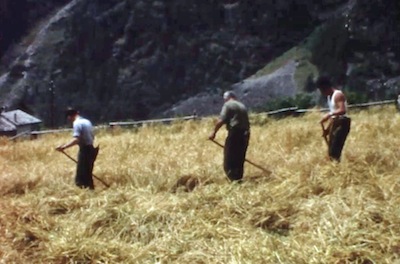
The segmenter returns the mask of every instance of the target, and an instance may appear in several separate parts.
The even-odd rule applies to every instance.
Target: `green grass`
[[[295,74],[295,80],[300,90],[299,92],[304,91],[304,87],[306,86],[307,80],[310,75],[313,79],[318,76],[318,71],[316,67],[310,61],[311,54],[309,50],[305,48],[300,45],[289,50],[281,55],[254,74],[251,78],[255,78],[270,74],[283,66],[291,60],[299,62]]]

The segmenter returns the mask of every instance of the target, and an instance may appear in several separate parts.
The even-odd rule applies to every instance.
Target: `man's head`
[[[76,108],[69,107],[65,112],[66,117],[68,120],[73,121],[78,114],[79,114],[78,110],[74,109]]]
[[[233,91],[226,91],[223,95],[223,99],[226,101],[230,99],[236,99],[236,96]]]
[[[332,83],[329,77],[325,76],[322,76],[318,78],[316,82],[316,86],[320,91],[323,95],[329,95],[331,94],[333,89],[332,84]]]

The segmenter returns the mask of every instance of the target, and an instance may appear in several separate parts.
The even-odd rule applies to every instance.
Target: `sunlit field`
[[[222,169],[223,149],[207,139],[213,127],[214,118],[163,125],[154,125],[138,128],[120,128],[97,130],[95,143],[100,145],[100,151],[93,174],[110,184],[110,189],[95,179],[96,191],[82,190],[74,186],[75,163],[59,152],[55,151],[55,147],[71,139],[70,133],[42,136],[35,140],[22,140],[15,142],[0,137],[0,216],[0,263],[272,263],[400,263],[400,232],[400,116],[392,106],[350,112],[352,127],[344,149],[341,164],[330,162],[327,158],[327,147],[322,137],[319,123],[320,113],[312,113],[301,117],[276,120],[260,115],[251,115],[251,137],[247,155],[248,160],[269,170],[265,172],[247,162],[243,184],[231,184],[227,179]],[[226,132],[222,128],[215,139],[223,145]],[[191,187],[179,178],[191,176]],[[77,147],[65,151],[76,158]]]

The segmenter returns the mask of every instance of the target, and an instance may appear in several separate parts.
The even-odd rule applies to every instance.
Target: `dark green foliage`
[[[346,59],[348,52],[348,42],[349,38],[348,33],[345,27],[345,22],[344,18],[330,21],[315,32],[309,41],[309,47],[312,53],[311,62],[316,65],[321,73],[325,74],[329,74],[332,78],[338,82],[343,81],[343,76],[345,75],[346,67]]]
[[[332,18],[312,34],[309,38],[307,44],[312,53],[312,61],[317,67],[320,73],[330,75],[336,84],[344,85],[354,92],[354,101],[381,100],[389,98],[393,92],[385,91],[385,87],[375,84],[378,82],[383,83],[389,79],[398,76],[400,66],[398,62],[400,58],[400,42],[398,36],[400,28],[400,14],[399,1],[395,0],[382,1],[378,0],[370,0],[367,5],[360,2],[355,3],[349,11]]]
[[[347,103],[350,104],[356,104],[368,102],[368,98],[366,94],[362,92],[352,91],[344,91],[344,92],[346,95]]]

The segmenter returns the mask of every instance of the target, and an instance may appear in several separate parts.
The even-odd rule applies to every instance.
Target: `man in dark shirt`
[[[225,102],[220,113],[220,117],[215,126],[213,131],[209,137],[209,139],[213,141],[219,129],[225,124],[228,131],[228,135],[225,141],[224,152],[224,170],[228,178],[232,181],[239,181],[243,178],[244,163],[250,135],[250,128],[248,115],[246,107],[242,103],[238,101],[235,95],[232,91],[225,92],[223,97]]]
[[[74,109],[69,109],[66,111],[66,115],[69,121],[73,122],[73,139],[68,143],[59,146],[55,149],[62,152],[66,149],[75,145],[79,145],[79,149],[77,167],[75,181],[76,185],[82,188],[94,189],[92,174],[95,159],[97,155],[97,150],[93,147],[94,135],[93,131],[93,127],[90,121],[80,116],[78,111]]]

